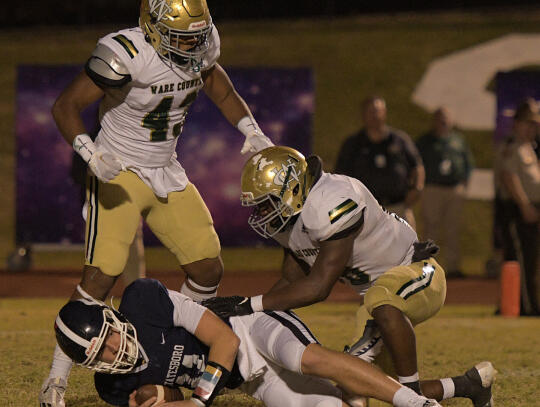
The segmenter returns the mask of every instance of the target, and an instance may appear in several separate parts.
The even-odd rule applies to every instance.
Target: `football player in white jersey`
[[[444,271],[433,257],[439,249],[431,242],[418,242],[416,233],[404,220],[384,210],[365,186],[358,180],[350,177],[322,172],[321,160],[316,155],[307,159],[295,149],[281,146],[273,146],[258,152],[246,162],[242,174],[242,205],[254,208],[248,222],[259,235],[274,238],[285,250],[281,278],[267,294],[250,297],[217,297],[206,300],[202,303],[222,317],[248,314],[255,311],[272,310],[285,310],[309,305],[325,300],[338,280],[350,285],[359,295],[371,317],[364,335],[348,352],[371,362],[384,343],[389,352],[399,381],[417,392],[438,400],[451,397],[470,397],[476,407],[491,407],[491,385],[495,371],[490,362],[483,362],[470,369],[465,375],[441,380],[419,381],[417,365],[415,335],[413,326],[428,319],[437,313],[444,303],[446,288]]]
[[[176,157],[175,148],[190,106],[202,89],[220,110],[226,119],[246,137],[241,153],[255,152],[274,144],[261,131],[245,102],[236,91],[228,76],[217,61],[220,54],[220,40],[205,0],[141,0],[139,27],[114,32],[100,39],[83,70],[56,100],[52,112],[60,132],[87,163],[90,170],[87,195],[86,258],[80,290],[99,300],[104,299],[124,267],[141,215],[160,240],[177,258],[187,276],[181,292],[197,301],[214,296],[223,271],[219,243],[210,214],[196,188],[191,184]],[[63,398],[71,363],[57,346],[49,377],[45,381],[39,396],[40,407],[64,407]],[[101,129],[94,143],[88,136],[81,117],[81,110],[101,99],[99,112]],[[80,291],[75,291],[70,300],[80,299]]]

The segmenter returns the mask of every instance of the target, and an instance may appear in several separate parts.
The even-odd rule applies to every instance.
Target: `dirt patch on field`
[[[0,270],[0,297],[69,297],[80,280],[80,272],[52,271],[32,271],[21,273],[8,273]],[[446,304],[482,304],[491,305],[497,303],[499,288],[497,280],[474,278],[467,278],[447,281],[448,288]],[[253,295],[262,293],[269,289],[278,278],[278,273],[226,272],[219,287],[219,295]],[[149,272],[148,277],[159,279],[170,289],[179,289],[184,278],[183,273],[171,271],[172,272]],[[356,301],[358,297],[350,288],[338,282],[334,288],[328,300],[338,302]],[[123,280],[119,280],[113,289],[112,294],[117,297],[121,295],[124,287]]]

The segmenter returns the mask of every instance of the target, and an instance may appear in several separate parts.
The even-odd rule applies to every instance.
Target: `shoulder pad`
[[[131,81],[131,76],[127,68],[117,55],[109,48],[102,44],[98,44],[91,56],[85,64],[85,70],[89,77],[100,87],[111,87],[118,88]]]

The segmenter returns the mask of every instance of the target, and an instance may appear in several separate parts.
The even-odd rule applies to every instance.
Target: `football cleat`
[[[437,401],[433,399],[430,399],[425,401],[422,407],[442,407]]]
[[[465,377],[468,378],[471,384],[471,394],[469,397],[473,402],[474,407],[493,407],[492,385],[496,376],[497,372],[490,361],[485,361],[477,364],[465,373]]]
[[[40,407],[65,407],[64,396],[67,386],[67,381],[61,378],[58,377],[54,378],[46,379],[41,388],[38,399]]]
[[[373,320],[367,320],[365,328],[362,337],[356,342],[353,345],[345,347],[344,352],[359,358],[369,363],[372,363],[382,350],[383,342],[381,335],[375,321]]]

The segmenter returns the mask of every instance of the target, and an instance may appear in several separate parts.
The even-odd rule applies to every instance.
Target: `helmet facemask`
[[[172,66],[173,64],[183,69],[188,69],[194,72],[199,72],[203,66],[203,59],[209,48],[209,39],[213,26],[205,1],[201,1],[198,9],[192,8],[201,15],[193,16],[189,15],[189,11],[183,2],[176,0],[143,0],[143,6],[141,10],[141,19],[140,24],[149,40],[160,56]],[[186,43],[191,46],[187,49],[179,48]]]
[[[133,325],[127,321],[123,322],[118,319],[112,309],[104,308],[103,312],[105,321],[102,327],[102,331],[97,339],[96,346],[87,349],[89,359],[81,365],[99,372],[120,374],[121,373],[127,373],[131,371],[137,362],[139,349],[138,350],[137,334]],[[114,361],[110,362],[106,362],[99,359],[100,354],[107,338],[111,330],[117,332],[120,336],[120,344]]]
[[[283,230],[291,218],[294,214],[294,210],[282,201],[282,199],[272,194],[267,194],[255,199],[244,193],[241,198],[242,206],[254,207],[253,211],[248,219],[248,223],[257,233],[263,237],[268,238],[272,237]]]

